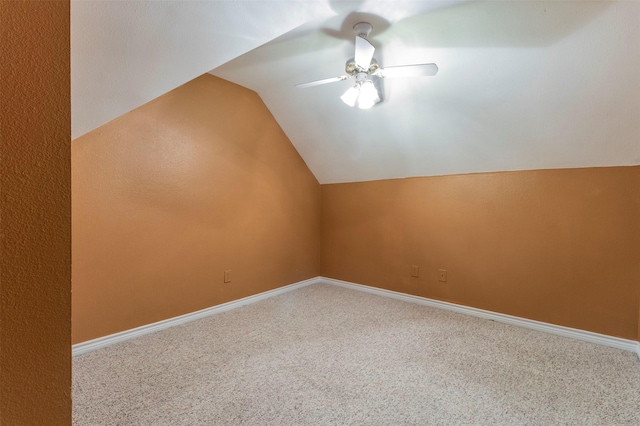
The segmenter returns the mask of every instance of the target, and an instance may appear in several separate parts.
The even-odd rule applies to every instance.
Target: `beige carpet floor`
[[[442,425],[465,424],[494,425],[640,425],[640,361],[633,353],[323,284],[316,284],[247,306],[74,357],[73,364],[74,425]]]

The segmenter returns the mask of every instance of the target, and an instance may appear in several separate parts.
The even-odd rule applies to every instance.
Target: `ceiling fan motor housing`
[[[368,69],[363,69],[357,65],[351,58],[347,63],[345,67],[345,71],[348,75],[353,76],[357,75],[359,73],[363,72],[370,75],[376,75],[379,68],[379,66],[377,62],[374,57],[371,62],[371,63]]]

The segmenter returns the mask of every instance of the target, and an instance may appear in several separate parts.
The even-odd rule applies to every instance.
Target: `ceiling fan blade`
[[[357,65],[365,70],[369,68],[375,51],[375,47],[368,41],[362,37],[356,35],[355,48],[355,55],[354,60]]]
[[[388,78],[402,77],[425,76],[433,76],[437,74],[438,68],[436,64],[430,63],[432,64],[419,64],[409,65],[390,67],[383,68],[379,70],[379,74],[383,77]]]
[[[336,77],[319,80],[314,81],[305,83],[296,84],[295,87],[302,88],[314,87],[315,86],[326,84],[339,81],[343,81],[349,78],[349,76],[338,76],[340,77]]]

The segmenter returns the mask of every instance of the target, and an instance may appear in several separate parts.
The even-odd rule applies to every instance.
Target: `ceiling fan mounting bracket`
[[[369,35],[373,28],[371,24],[366,22],[361,22],[354,25],[353,29],[356,35],[365,38]]]

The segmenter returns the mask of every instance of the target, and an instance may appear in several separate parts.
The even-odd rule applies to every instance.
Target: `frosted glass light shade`
[[[360,93],[360,89],[359,85],[354,85],[345,92],[341,97],[341,99],[343,102],[351,107],[355,106],[357,100]]]
[[[368,109],[380,101],[378,93],[372,81],[367,80],[361,85],[360,90],[360,95],[358,99],[358,107],[361,109]]]

